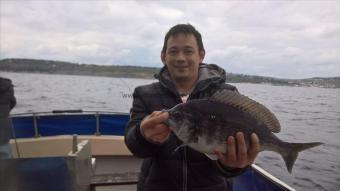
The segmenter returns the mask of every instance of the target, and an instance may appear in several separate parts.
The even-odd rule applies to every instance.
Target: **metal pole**
[[[73,135],[72,146],[72,152],[73,154],[77,152],[78,151],[77,142],[78,142],[77,139],[77,134],[75,134]]]
[[[13,124],[12,118],[10,117],[9,116],[11,130],[12,136],[14,139],[15,144],[16,148],[17,156],[18,158],[22,158],[21,157],[18,144],[17,141],[17,140],[14,127]]]
[[[40,137],[38,129],[37,118],[36,114],[34,112],[33,114],[33,120],[34,134],[35,139],[36,138]]]
[[[100,131],[99,118],[99,112],[96,112],[95,116],[96,118],[96,133],[95,134],[96,136],[100,136],[101,135]]]

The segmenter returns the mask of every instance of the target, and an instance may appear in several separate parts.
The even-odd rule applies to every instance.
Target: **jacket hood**
[[[195,89],[201,89],[206,87],[213,83],[225,83],[226,78],[226,74],[225,70],[214,64],[209,64],[201,63],[199,66],[199,75],[198,80],[195,86]],[[166,66],[165,65],[155,77],[159,80],[162,85],[171,89],[176,89],[174,84],[171,79],[169,72]]]
[[[224,80],[225,82],[226,78],[226,74],[225,70],[214,64],[200,64],[199,71],[199,77],[198,82],[206,80],[219,79]]]

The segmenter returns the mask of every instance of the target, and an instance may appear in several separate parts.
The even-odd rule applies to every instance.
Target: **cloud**
[[[290,78],[300,78],[318,76],[340,76],[340,22],[340,13],[338,9],[340,2],[334,1],[243,1],[184,1],[180,3],[171,1],[66,1],[1,1],[0,12],[0,58],[19,57],[70,61],[79,63],[100,64],[112,64],[154,66],[161,66],[160,56],[164,35],[170,27],[178,23],[191,23],[202,33],[206,54],[205,62],[218,64],[223,67],[229,72]]]

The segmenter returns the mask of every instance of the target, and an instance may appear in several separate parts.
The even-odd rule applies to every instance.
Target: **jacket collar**
[[[225,70],[214,64],[209,64],[201,63],[199,67],[199,78],[194,88],[193,89],[192,93],[194,92],[201,91],[208,87],[209,85],[217,83],[225,83],[226,78],[226,74]],[[178,94],[174,84],[171,79],[168,69],[164,66],[156,76],[155,76],[163,86],[169,89],[176,94]]]

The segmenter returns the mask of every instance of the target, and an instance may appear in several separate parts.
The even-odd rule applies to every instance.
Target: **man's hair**
[[[167,32],[167,33],[165,37],[163,46],[162,51],[162,53],[165,53],[167,48],[167,42],[170,37],[179,35],[180,34],[190,35],[190,34],[194,35],[195,38],[198,45],[199,52],[200,51],[204,50],[204,48],[201,35],[191,24],[178,24],[174,26]]]

